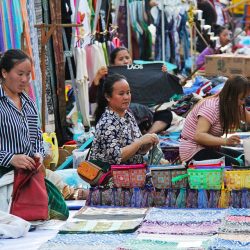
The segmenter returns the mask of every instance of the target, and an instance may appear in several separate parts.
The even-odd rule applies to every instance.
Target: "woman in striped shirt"
[[[38,113],[34,103],[24,91],[30,82],[31,68],[32,63],[30,58],[23,51],[16,49],[10,49],[3,54],[0,61],[0,77],[1,81],[0,88],[0,176],[16,168],[27,169],[31,170],[35,168],[35,164],[34,157],[39,157],[41,161],[44,154],[44,150],[42,142],[42,134],[39,125]]]
[[[181,160],[187,162],[193,159],[198,160],[217,159],[225,156],[226,165],[238,165],[238,162],[234,159],[240,155],[240,152],[226,148],[220,146],[234,146],[240,143],[240,138],[236,135],[229,136],[228,134],[236,131],[240,126],[240,122],[243,121],[250,123],[250,112],[247,111],[245,107],[245,98],[250,95],[250,83],[244,76],[237,76],[227,80],[223,88],[219,94],[205,99],[199,102],[193,109],[186,118],[181,136],[180,151]],[[223,133],[227,135],[226,139],[222,137]]]

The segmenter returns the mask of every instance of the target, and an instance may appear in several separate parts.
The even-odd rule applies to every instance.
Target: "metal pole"
[[[165,55],[165,21],[164,14],[165,16],[164,7],[163,1],[165,0],[161,0],[161,23],[162,39],[162,59],[165,63],[165,58],[166,60]]]
[[[129,4],[129,0],[126,0],[126,3],[127,7],[126,5],[127,9],[126,7],[127,11],[127,26],[128,42],[128,49],[131,55],[132,55],[132,51],[131,40],[131,33],[130,18]]]

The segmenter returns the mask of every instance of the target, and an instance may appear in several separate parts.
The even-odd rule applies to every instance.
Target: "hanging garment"
[[[77,64],[76,72],[76,76],[77,92],[81,115],[82,113],[83,122],[84,126],[89,126],[90,128],[89,109],[89,98],[88,77],[87,66],[86,57],[86,53],[84,48],[80,48],[78,46],[75,50],[76,66]]]
[[[104,54],[101,46],[98,45],[98,43],[96,44],[89,45],[85,47],[87,59],[87,69],[90,83],[92,83],[95,76],[97,72],[101,67],[106,66]]]
[[[61,5],[62,23],[65,24],[71,24],[71,18],[72,12],[70,0],[61,0]],[[72,27],[64,27],[65,33],[66,33],[67,43],[70,49],[71,40],[72,34]],[[68,80],[70,79],[70,71],[68,63],[68,60],[66,60],[65,69],[65,79]],[[75,63],[73,57],[70,57],[72,67],[74,76],[75,76],[76,72],[76,68]],[[65,45],[64,46],[64,50],[66,50]]]
[[[41,84],[42,80],[40,64],[39,50],[38,41],[38,34],[37,29],[33,26],[37,23],[41,22],[37,22],[35,9],[34,2],[33,0],[27,0],[27,10],[29,21],[30,35],[32,50],[33,55],[34,59],[33,61],[34,65],[35,73],[36,78],[32,81],[32,83],[34,90],[35,96],[34,101],[36,102],[36,106],[38,107],[39,114],[41,114],[41,110],[42,86]]]
[[[58,104],[57,105],[56,85],[55,87],[56,82],[54,74],[55,71],[53,63],[53,55],[52,44],[50,40],[45,48],[46,53],[45,57],[46,73],[46,106],[45,104],[46,112],[45,110],[46,116],[46,132],[48,124],[51,128],[47,131],[55,132],[55,116],[58,114],[54,111],[57,110]],[[35,8],[37,20],[37,23],[42,23],[43,19],[45,24],[49,24],[50,22],[49,15],[49,11],[48,0],[43,0],[41,4],[41,0],[35,0]],[[41,40],[39,35],[39,42],[40,46],[39,47],[41,46]],[[56,122],[58,122],[60,117],[56,117]]]
[[[109,67],[109,74],[117,73],[125,76],[127,79],[131,89],[132,97],[132,102],[146,105],[150,106],[166,102],[175,94],[182,94],[183,92],[181,85],[179,85],[179,78],[174,75],[169,74],[161,71],[162,63],[153,63],[151,64],[135,64],[123,66],[113,66]]]

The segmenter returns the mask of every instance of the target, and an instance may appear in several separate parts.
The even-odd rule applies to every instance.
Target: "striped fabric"
[[[44,156],[44,150],[42,140],[42,135],[41,131],[38,126],[38,114],[35,105],[25,93],[21,93],[22,107],[21,111],[18,110],[13,103],[5,94],[1,85],[0,86],[0,151],[0,166],[10,167],[9,163],[11,159],[14,154],[24,154],[28,155],[32,157],[35,153],[39,153]]]
[[[198,144],[194,141],[194,136],[197,128],[197,124],[199,116],[201,116],[207,119],[211,125],[209,133],[214,136],[222,136],[223,132],[220,124],[219,113],[219,97],[211,97],[213,98],[208,98],[201,102],[196,105],[186,118],[184,126],[182,132],[181,137],[182,137],[179,150],[180,150],[180,156],[182,161],[188,161],[198,152],[205,147]]]
[[[1,33],[0,38],[0,51],[2,52],[8,49],[13,48],[21,48],[21,34],[23,30],[22,23],[22,18],[20,10],[21,9],[19,1],[7,0],[3,1],[0,1],[0,29]]]

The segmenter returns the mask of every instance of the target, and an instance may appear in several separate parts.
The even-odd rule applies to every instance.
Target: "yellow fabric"
[[[234,190],[240,190],[246,188],[250,188],[250,170],[234,170],[232,171],[225,171],[224,175],[224,179],[226,187],[229,191]]]

